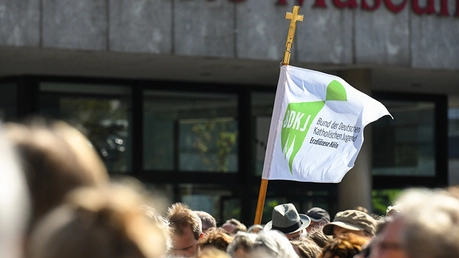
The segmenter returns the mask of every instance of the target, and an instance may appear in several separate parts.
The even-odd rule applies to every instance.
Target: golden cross
[[[286,14],[286,19],[290,19],[290,24],[287,37],[286,43],[286,47],[283,60],[282,65],[288,65],[290,60],[291,48],[293,41],[296,28],[296,22],[299,21],[303,21],[304,16],[298,14],[300,8],[299,6],[295,6],[293,7],[293,11],[292,13],[288,12]]]

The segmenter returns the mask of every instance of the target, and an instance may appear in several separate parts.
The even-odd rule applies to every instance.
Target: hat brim
[[[338,221],[334,222],[331,222],[324,226],[322,230],[325,235],[333,235],[333,228],[334,226],[338,226],[349,230],[360,231],[365,229],[360,228],[350,224]]]
[[[280,231],[285,234],[290,234],[298,232],[306,228],[310,225],[311,221],[311,220],[307,215],[303,214],[299,214],[300,220],[302,221],[302,225],[297,229],[294,231],[288,232],[284,232],[280,230],[276,229],[274,229]],[[267,230],[272,230],[272,220],[268,222],[263,229],[264,230],[269,231]]]

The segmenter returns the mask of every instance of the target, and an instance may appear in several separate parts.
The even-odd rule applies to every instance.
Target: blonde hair
[[[148,218],[160,228],[164,238],[165,238],[166,242],[166,248],[168,252],[172,247],[172,241],[170,233],[171,233],[168,220],[160,214],[159,213],[156,209],[148,205],[144,204],[138,207],[138,209]]]
[[[131,189],[120,185],[106,185],[106,186],[82,188],[74,191],[70,194],[66,203],[56,208],[41,221],[31,235],[29,253],[29,258],[79,258],[83,257],[88,258],[161,258],[166,252],[166,240],[160,227],[147,218],[143,212],[137,208],[146,200]]]
[[[231,256],[230,256],[225,252],[212,247],[208,247],[210,248],[206,248],[195,257],[200,258],[231,258]]]

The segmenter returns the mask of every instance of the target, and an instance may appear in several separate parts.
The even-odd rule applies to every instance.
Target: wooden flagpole
[[[286,42],[286,46],[282,63],[282,65],[289,65],[290,58],[291,52],[291,48],[293,41],[296,29],[296,21],[303,21],[304,16],[298,14],[300,7],[294,5],[292,13],[288,12],[287,11],[285,19],[290,19],[290,24],[289,28]],[[261,224],[263,210],[267,191],[268,179],[264,179],[262,178],[260,186],[256,211],[254,222],[254,224]]]

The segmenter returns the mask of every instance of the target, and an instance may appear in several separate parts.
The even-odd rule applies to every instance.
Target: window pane
[[[449,169],[449,184],[452,185],[459,184],[459,173],[456,172],[459,171],[459,147],[458,149],[459,143],[459,108],[455,107],[448,110],[448,135],[449,157],[448,165]]]
[[[386,116],[373,123],[373,175],[379,175],[412,176],[435,176],[434,130],[435,112],[435,106],[434,102],[383,101],[383,103],[393,115],[393,120]]]
[[[40,112],[43,116],[55,119],[63,120],[74,126],[83,132],[88,138],[94,146],[104,162],[109,172],[126,172],[131,170],[130,159],[131,155],[130,110],[130,105],[129,101],[130,89],[116,86],[99,86],[95,87],[86,85],[65,83],[42,83],[40,86]]]
[[[186,184],[152,184],[148,186],[151,191],[155,193],[166,197],[167,200],[175,200],[183,203],[189,206],[193,210],[200,210],[205,211],[212,215],[216,219],[218,224],[220,225],[228,219],[233,218],[240,220],[240,202],[238,197],[233,196],[233,192],[240,192],[241,188],[231,189],[226,189],[220,185],[208,185]]]
[[[216,172],[236,172],[238,163],[237,156],[238,147],[237,140],[238,140],[237,99],[236,95],[176,92],[164,91],[146,91],[144,97],[144,169]]]
[[[8,121],[15,120],[17,116],[16,106],[17,96],[16,91],[16,87],[15,83],[1,83],[0,86],[0,120],[4,121]]]
[[[261,175],[262,173],[269,131],[275,96],[275,93],[254,92],[251,99],[252,105],[252,123],[255,127],[254,133],[255,155],[255,169],[256,175]]]

